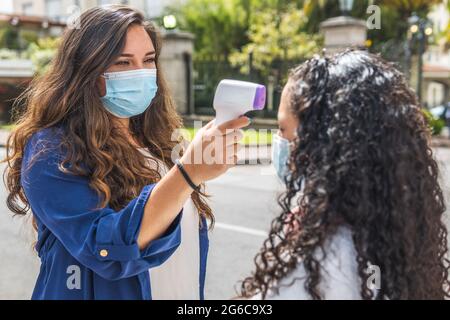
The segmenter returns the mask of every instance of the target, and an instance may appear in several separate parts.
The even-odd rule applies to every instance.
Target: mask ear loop
[[[104,72],[106,73],[103,73],[100,75],[103,79],[108,80],[112,78],[107,74],[109,73]]]

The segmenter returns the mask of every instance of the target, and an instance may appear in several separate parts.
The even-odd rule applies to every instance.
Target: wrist
[[[199,186],[201,185],[203,181],[199,176],[198,172],[198,168],[193,164],[190,163],[190,162],[183,158],[182,157],[179,161],[179,162],[182,166],[185,172],[188,176],[191,181],[195,186]]]

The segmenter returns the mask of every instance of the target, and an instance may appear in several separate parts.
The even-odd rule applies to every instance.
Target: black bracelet
[[[177,166],[184,178],[191,188],[198,192],[200,192],[200,186],[195,185],[191,179],[188,174],[185,170],[181,162],[180,162],[178,158],[175,162]]]

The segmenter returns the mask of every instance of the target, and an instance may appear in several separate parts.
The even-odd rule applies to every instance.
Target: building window
[[[22,6],[22,14],[25,15],[33,15],[33,3],[31,2],[26,2],[28,3],[23,3]]]
[[[46,16],[53,19],[57,20],[61,20],[63,16],[61,0],[46,0],[45,3],[45,8]]]
[[[116,1],[110,0],[97,0],[97,4],[100,6],[102,5],[106,5],[116,3],[125,4],[125,5],[129,3],[129,1],[127,0]]]
[[[432,101],[432,105],[435,106],[437,105],[437,88],[435,87],[433,88]]]

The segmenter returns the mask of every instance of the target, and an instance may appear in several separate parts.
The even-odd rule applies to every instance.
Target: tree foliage
[[[303,11],[292,7],[278,15],[278,19],[274,19],[276,13],[276,9],[264,10],[258,13],[258,17],[251,26],[249,30],[249,43],[239,49],[236,49],[230,58],[232,64],[240,66],[243,73],[249,73],[249,57],[252,57],[252,66],[266,77],[273,67],[282,65],[284,61],[300,61],[310,57],[319,51],[321,46],[320,36],[316,35],[312,35],[303,31],[307,19]]]
[[[176,15],[180,28],[189,31],[195,35],[195,46],[196,58],[212,58],[218,60],[226,60],[228,56],[234,48],[244,45],[247,41],[247,37],[246,33],[249,23],[249,8],[245,8],[245,1],[237,0],[189,0],[185,5],[179,8],[170,8],[168,11]]]
[[[32,61],[35,68],[37,74],[43,74],[47,69],[51,61],[55,55],[61,38],[54,38],[48,37],[44,38],[38,39],[36,43],[31,43],[28,48],[25,54],[26,58],[28,58]]]

